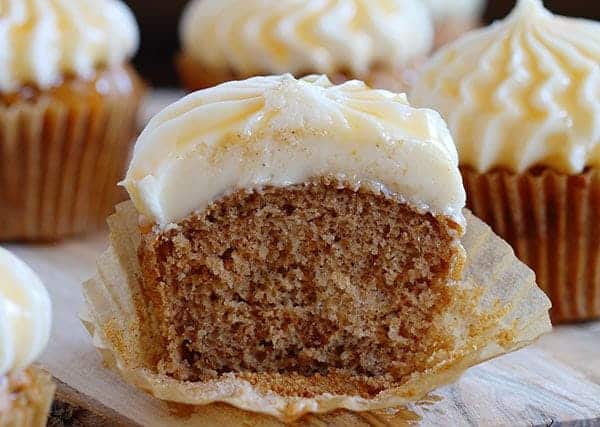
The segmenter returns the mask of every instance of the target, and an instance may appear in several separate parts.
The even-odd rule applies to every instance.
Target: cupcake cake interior
[[[299,81],[288,75],[234,82],[191,95],[158,115],[140,137],[125,184],[144,219],[138,255],[142,274],[139,310],[144,318],[149,364],[161,373],[179,380],[207,382],[231,373],[265,390],[275,390],[282,395],[307,396],[331,393],[370,397],[438,364],[463,342],[443,316],[468,301],[465,291],[452,285],[461,275],[465,254],[459,240],[464,232],[464,196],[455,150],[442,119],[433,111],[411,109],[404,96],[370,89],[358,81],[334,87],[324,77]],[[425,164],[436,174],[427,176]],[[197,183],[182,189],[181,182]]]
[[[159,348],[156,357],[160,371],[181,380],[206,381],[234,371],[252,383],[293,395],[310,395],[331,392],[370,396],[390,387],[411,373],[423,371],[438,361],[431,357],[454,348],[454,338],[438,321],[442,313],[461,296],[448,283],[459,276],[462,259],[457,237],[461,226],[451,221],[418,212],[409,205],[372,191],[358,191],[334,179],[320,178],[308,183],[282,188],[268,187],[255,191],[241,190],[221,199],[200,213],[189,216],[167,231],[149,231],[144,234],[140,251],[144,296],[153,303],[151,315],[157,323]],[[288,381],[284,375],[294,374],[297,379],[332,375],[324,385],[315,380]]]

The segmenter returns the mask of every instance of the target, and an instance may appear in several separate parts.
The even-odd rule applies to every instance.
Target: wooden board
[[[600,322],[560,327],[531,347],[472,368],[455,384],[436,391],[425,401],[407,411],[354,414],[344,411],[328,415],[304,417],[299,424],[316,426],[389,425],[400,426],[419,421],[424,425],[456,426],[467,425],[545,425],[578,422],[584,425],[600,424]],[[25,259],[44,279],[54,301],[54,322],[51,343],[39,363],[58,379],[58,400],[52,425],[138,425],[146,426],[279,425],[274,419],[251,414],[223,405],[203,407],[194,412],[187,408],[168,406],[124,384],[116,374],[103,368],[99,357],[77,315],[84,305],[79,285],[93,274],[97,257],[107,246],[105,232],[92,237],[76,239],[60,244],[32,245],[9,245],[8,249]]]

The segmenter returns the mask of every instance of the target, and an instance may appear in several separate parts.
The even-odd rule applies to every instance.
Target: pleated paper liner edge
[[[468,197],[467,202],[473,213],[490,225],[493,230],[512,245],[518,257],[536,272],[539,286],[547,293],[554,305],[551,311],[552,321],[559,323],[587,320],[600,317],[600,170],[592,168],[581,174],[566,175],[547,169],[516,174],[505,171],[495,171],[481,174],[469,168],[461,168]]]
[[[476,277],[484,277],[489,268],[490,256],[495,260],[504,260],[495,275],[510,282],[504,283],[497,282],[475,285],[469,276],[464,281],[465,290],[473,286],[481,289],[480,304],[471,322],[461,318],[465,330],[471,330],[475,323],[485,320],[478,334],[454,353],[452,362],[415,376],[396,389],[384,391],[372,399],[350,396],[321,395],[314,398],[284,397],[272,393],[263,394],[254,389],[251,384],[232,375],[224,375],[221,379],[203,383],[186,383],[155,373],[144,367],[144,354],[136,344],[141,332],[136,322],[137,314],[133,300],[140,274],[136,253],[139,237],[136,212],[130,201],[117,206],[117,212],[109,220],[111,231],[111,247],[98,260],[98,274],[83,285],[87,306],[83,321],[93,338],[93,343],[101,352],[107,365],[119,372],[126,381],[162,400],[191,405],[201,405],[217,402],[224,402],[245,410],[271,415],[288,421],[309,413],[327,412],[340,408],[358,411],[374,410],[405,405],[422,397],[435,388],[453,382],[469,367],[508,352],[524,347],[551,328],[547,311],[550,307],[549,301],[535,285],[533,273],[517,260],[509,246],[491,232],[490,228],[466,211],[468,230],[464,241],[486,250],[480,257],[469,245],[465,246],[468,256],[479,261],[481,265],[467,261],[467,272]]]

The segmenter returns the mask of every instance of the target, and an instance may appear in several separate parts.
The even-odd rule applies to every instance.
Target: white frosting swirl
[[[132,13],[121,0],[0,0],[0,92],[9,92],[17,90],[22,86],[32,84],[44,89],[60,83],[65,75],[74,75],[83,78],[91,78],[98,67],[119,64],[130,58],[137,49],[139,38],[137,25]]]
[[[419,0],[193,0],[185,11],[181,26],[181,37],[185,53],[204,65],[216,69],[231,70],[242,76],[285,73],[331,73],[341,71],[351,72],[354,76],[364,78],[372,66],[379,65],[397,68],[429,53],[433,43],[433,27],[426,6]]]
[[[447,120],[458,148],[461,163],[482,172],[501,167],[514,172],[521,172],[536,166],[550,167],[562,173],[580,173],[587,167],[600,167],[600,24],[590,21],[556,16],[545,10],[540,0],[521,0],[510,16],[488,28],[470,34],[440,50],[425,66],[422,75],[413,88],[411,99],[416,105],[431,107],[441,112]]]
[[[422,0],[428,7],[435,22],[442,22],[447,19],[452,19],[456,18],[463,19],[470,19],[478,17],[482,14],[485,4],[485,0]]]
[[[231,82],[192,94],[175,103],[154,117],[137,141],[132,161],[124,183],[139,212],[163,226],[180,220],[220,197],[235,190],[299,184],[320,176],[335,176],[357,186],[364,185],[400,197],[417,208],[451,217],[458,223],[463,224],[462,209],[465,203],[465,195],[458,167],[458,157],[448,129],[437,112],[410,108],[405,96],[370,88],[357,80],[334,87],[327,78],[314,76],[298,81],[289,74],[284,76],[257,77],[245,81]]]
[[[14,370],[27,367],[38,357],[45,347],[49,339],[51,324],[51,304],[49,296],[40,279],[25,263],[3,248],[0,248],[0,377]]]

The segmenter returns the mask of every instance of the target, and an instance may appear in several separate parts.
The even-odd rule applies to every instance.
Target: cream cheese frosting
[[[25,85],[34,85],[43,89],[59,84],[66,75],[73,75],[83,78],[92,77],[98,67],[119,64],[130,58],[137,50],[139,39],[138,29],[134,16],[124,3],[119,0],[0,0],[0,91],[7,92],[14,91]]]
[[[520,0],[514,11],[505,19],[487,28],[471,33],[442,49],[430,59],[413,88],[411,99],[416,105],[430,107],[440,111],[447,121],[457,145],[461,163],[483,173],[493,169],[505,169],[519,174],[533,167],[550,167],[562,173],[577,174],[589,167],[600,167],[600,24],[591,21],[557,16],[546,10],[540,0]]]
[[[351,72],[356,78],[364,78],[373,66],[380,65],[397,68],[428,54],[433,44],[433,26],[426,7],[420,0],[195,0],[186,8],[181,25],[181,36],[184,52],[205,66],[215,69],[231,70],[242,76],[265,74],[291,73],[297,75],[303,73],[316,73]]]
[[[21,260],[3,248],[0,248],[0,377],[14,370],[27,367],[38,357],[45,347],[49,339],[51,324],[51,304],[49,296],[39,277]]]
[[[469,19],[479,17],[483,11],[485,4],[485,0],[422,0],[428,7],[435,22],[442,22],[446,19],[450,18]]]
[[[220,197],[236,190],[299,184],[320,176],[332,176],[356,186],[364,186],[393,195],[422,210],[450,217],[459,224],[465,223],[461,212],[465,202],[465,194],[458,168],[458,156],[447,126],[439,114],[431,110],[411,108],[404,95],[373,89],[356,80],[335,87],[326,77],[312,76],[298,81],[288,74],[226,83],[213,88],[196,92],[171,105],[152,119],[137,141],[129,170],[124,183],[139,213],[162,226],[177,222],[195,211],[200,211]]]

